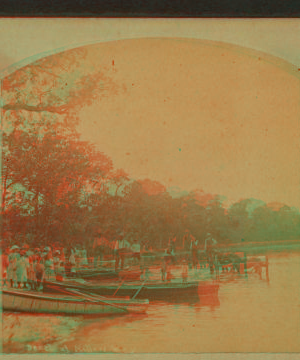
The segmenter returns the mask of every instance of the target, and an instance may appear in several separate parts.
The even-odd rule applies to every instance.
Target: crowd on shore
[[[111,245],[104,236],[100,236],[94,240],[92,252],[92,257],[87,258],[87,251],[85,247],[80,245],[66,248],[58,245],[46,246],[42,248],[33,248],[26,244],[20,247],[16,245],[2,249],[2,285],[13,288],[19,288],[35,290],[42,290],[42,285],[44,280],[62,280],[66,277],[76,277],[79,270],[86,268],[97,268],[99,259],[102,265],[104,258],[109,252],[112,256],[115,266],[115,271],[124,268],[124,261],[129,252],[131,258],[140,266],[144,277],[147,278],[147,267],[143,267],[141,260],[141,245],[135,240],[129,242],[121,238]],[[163,258],[161,267],[162,281],[168,281],[169,267],[175,255],[175,238],[169,240],[169,245]],[[198,241],[193,237],[190,244],[192,267],[197,268],[198,262]],[[188,259],[183,259],[182,264],[182,279],[186,282],[188,269]],[[206,242],[205,247],[209,259],[211,256],[210,245]]]
[[[31,248],[26,244],[21,247],[15,245],[10,248],[6,248],[2,254],[2,285],[14,288],[27,288],[36,290],[40,289],[44,280],[61,279],[66,276],[76,276],[76,271],[80,268],[88,265],[88,261],[85,249],[79,247],[68,249],[62,248],[58,248],[47,246],[42,249],[38,248]]]

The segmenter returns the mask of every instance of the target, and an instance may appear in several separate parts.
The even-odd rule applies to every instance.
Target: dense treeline
[[[205,234],[210,231],[219,242],[260,241],[294,239],[300,239],[300,215],[298,211],[287,206],[272,207],[252,199],[246,199],[234,204],[228,209],[223,208],[221,199],[217,196],[209,196],[200,192],[192,192],[187,195],[173,198],[162,185],[149,180],[139,181],[130,180],[123,171],[115,171],[109,158],[94,149],[92,145],[70,137],[65,137],[49,133],[40,138],[28,132],[14,129],[10,134],[3,133],[2,209],[4,238],[10,237],[15,241],[44,243],[55,241],[66,243],[72,241],[90,244],[100,229],[109,239],[114,240],[122,230],[142,243],[147,243],[154,248],[166,247],[170,236],[177,236],[177,246],[189,246],[183,240],[186,230],[201,241],[205,240]]]
[[[170,237],[177,237],[177,247],[188,248],[190,242],[186,236],[186,230],[203,243],[208,231],[221,243],[277,240],[300,239],[300,212],[285,205],[272,206],[253,199],[246,199],[234,204],[228,209],[224,208],[220,197],[197,191],[173,198],[163,185],[148,179],[141,181],[131,180],[123,170],[114,169],[111,159],[92,144],[82,141],[76,130],[78,110],[90,103],[94,99],[121,91],[115,83],[110,69],[105,69],[105,73],[95,68],[88,69],[89,75],[84,74],[80,57],[84,58],[84,50],[76,52],[69,52],[51,57],[51,61],[43,59],[14,73],[2,81],[3,106],[2,159],[2,201],[1,205],[2,225],[2,238],[7,242],[41,245],[56,241],[62,244],[83,243],[88,247],[92,246],[93,239],[101,231],[111,241],[115,240],[121,232],[154,248],[160,249],[166,247]],[[67,70],[62,72],[61,63]]]

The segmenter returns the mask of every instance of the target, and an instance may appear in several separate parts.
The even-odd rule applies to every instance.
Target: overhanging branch
[[[50,112],[60,114],[64,114],[68,111],[68,106],[64,105],[58,107],[44,106],[35,106],[24,104],[6,104],[1,108],[5,111],[16,111],[23,110],[33,112]]]

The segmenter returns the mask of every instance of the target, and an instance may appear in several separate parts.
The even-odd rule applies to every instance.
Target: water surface
[[[180,304],[154,303],[150,305],[147,315],[138,316],[132,315],[110,318],[101,318],[77,316],[69,317],[46,315],[35,315],[16,313],[3,313],[3,353],[52,352],[119,352],[123,353],[178,352],[300,352],[299,323],[299,295],[300,253],[280,253],[269,255],[269,282],[265,281],[264,271],[262,281],[257,274],[249,274],[247,279],[244,275],[229,275],[221,280],[218,299],[207,299],[194,304]]]

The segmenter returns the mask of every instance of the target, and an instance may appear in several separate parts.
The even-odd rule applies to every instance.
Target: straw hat
[[[15,250],[20,248],[16,245],[15,245],[11,247],[11,250]]]

